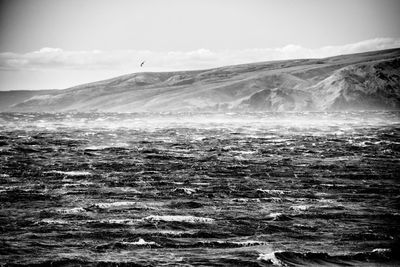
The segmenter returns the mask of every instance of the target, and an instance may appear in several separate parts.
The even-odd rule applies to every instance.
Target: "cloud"
[[[132,72],[145,70],[148,71],[157,71],[180,70],[209,68],[227,65],[261,61],[303,58],[318,58],[384,49],[395,48],[400,47],[400,38],[377,38],[356,43],[337,46],[328,46],[315,49],[305,48],[299,45],[291,44],[279,48],[265,48],[234,50],[212,51],[204,48],[193,51],[174,51],[166,52],[142,50],[127,50],[105,51],[98,50],[84,51],[68,51],[58,48],[50,48],[46,47],[39,50],[22,54],[9,52],[5,53],[0,53],[0,70],[6,71],[20,70],[28,70],[32,71],[43,70],[90,70],[94,71],[101,70],[118,70]],[[140,63],[145,60],[146,61],[144,69],[139,68]]]

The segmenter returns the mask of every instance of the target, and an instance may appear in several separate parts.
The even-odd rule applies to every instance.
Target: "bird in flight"
[[[144,67],[143,66],[145,62],[144,60],[140,65],[140,67]]]

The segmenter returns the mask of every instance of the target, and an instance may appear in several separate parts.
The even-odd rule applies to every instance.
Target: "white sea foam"
[[[137,204],[137,202],[127,201],[118,201],[120,202],[103,203],[96,203],[92,205],[97,207],[105,209],[106,208],[118,207],[129,206],[133,206]]]
[[[210,185],[210,183],[206,182],[196,182],[191,184],[194,184],[192,185],[205,186]]]
[[[140,238],[139,239],[139,240],[135,242],[122,242],[122,244],[130,245],[141,246],[147,246],[151,245],[155,246],[159,246],[160,245],[155,242],[151,241],[145,241],[144,239]]]
[[[90,146],[83,148],[86,150],[102,150],[109,147],[110,146],[100,145],[98,146]]]
[[[324,192],[317,192],[316,191],[315,196],[322,197],[330,196],[331,194]]]
[[[95,185],[95,183],[87,181],[79,181],[81,182],[71,183],[65,183],[62,185],[64,188],[73,187],[85,187]]]
[[[260,260],[265,261],[269,263],[271,263],[276,266],[284,266],[280,260],[276,258],[275,253],[276,252],[273,252],[269,253],[260,253],[258,259],[256,260]]]
[[[282,213],[278,212],[273,212],[275,213],[271,213],[267,216],[273,220],[286,220],[288,217]]]
[[[158,215],[151,215],[144,218],[143,219],[143,220],[148,221],[156,221],[175,222],[179,222],[198,223],[213,223],[215,219],[203,217],[188,216],[180,215],[166,215],[162,216]]]
[[[268,216],[268,217],[276,219],[277,218],[280,216],[282,216],[282,213],[276,212],[274,213],[270,213]]]
[[[294,205],[296,206],[292,206],[289,208],[297,212],[309,210],[308,209],[312,206],[308,205]]]
[[[125,193],[129,193],[138,194],[142,193],[142,192],[132,187],[127,186],[121,187],[109,187],[107,186],[103,183],[99,183],[96,185],[101,185],[103,193],[104,192],[112,192]],[[142,183],[145,184],[145,182]]]
[[[316,201],[323,203],[336,203],[337,201],[332,199],[328,199],[322,198],[324,199],[319,199]]]
[[[248,247],[263,246],[267,245],[267,243],[262,241],[249,240],[243,241],[236,241],[222,240],[219,240],[215,241],[200,241],[200,243],[204,244],[208,244],[213,243],[213,244],[217,243],[223,245],[228,245],[240,247]]]
[[[93,175],[90,172],[86,171],[60,171],[52,170],[54,171],[44,172],[47,173],[52,173],[61,174],[69,176],[86,176]]]
[[[257,153],[254,151],[246,151],[242,150],[244,151],[238,151],[238,153],[246,155],[251,155]]]
[[[387,248],[376,248],[371,251],[374,253],[386,253],[391,252],[391,249]]]
[[[102,223],[113,224],[117,224],[134,225],[136,222],[136,220],[130,219],[109,219],[108,220],[104,220],[96,221],[98,220],[87,221],[90,222],[95,223],[97,222]]]
[[[86,210],[84,208],[80,207],[75,207],[75,208],[59,209],[57,211],[58,213],[65,214],[76,214],[84,212],[86,212]]]
[[[69,224],[69,222],[65,220],[59,219],[43,219],[42,221],[43,223],[52,224],[60,224],[64,225]]]
[[[155,232],[151,231],[150,233],[152,234],[161,235],[172,236],[176,236],[178,237],[184,234],[192,234],[195,232],[191,231],[187,231],[173,230],[158,230]]]
[[[116,191],[119,190],[123,192],[128,192],[141,193],[141,192],[134,188],[130,187],[113,187],[112,189]]]
[[[262,241],[251,240],[248,240],[244,241],[234,241],[231,243],[236,244],[242,246],[260,246],[267,245],[267,243]]]
[[[266,189],[258,188],[257,191],[260,192],[269,194],[274,195],[283,195],[285,192],[282,190]]]

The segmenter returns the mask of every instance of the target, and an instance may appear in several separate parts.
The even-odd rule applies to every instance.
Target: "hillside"
[[[0,91],[0,111],[3,111],[11,108],[14,106],[35,96],[44,95],[51,95],[58,92],[56,91],[58,90],[20,90],[16,91]]]
[[[323,110],[380,109],[400,109],[400,49],[392,49],[358,54],[346,55],[322,59],[306,59],[265,62],[237,65],[205,70],[180,72],[136,73],[57,91],[40,91],[22,94],[21,91],[0,92],[0,110],[26,112],[34,111],[47,112],[74,111],[135,112],[196,111],[224,111],[228,110],[241,111],[253,110],[268,111]]]

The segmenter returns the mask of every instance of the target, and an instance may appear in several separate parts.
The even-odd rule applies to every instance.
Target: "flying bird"
[[[140,65],[140,67],[144,67],[143,66],[145,62],[144,60]]]

